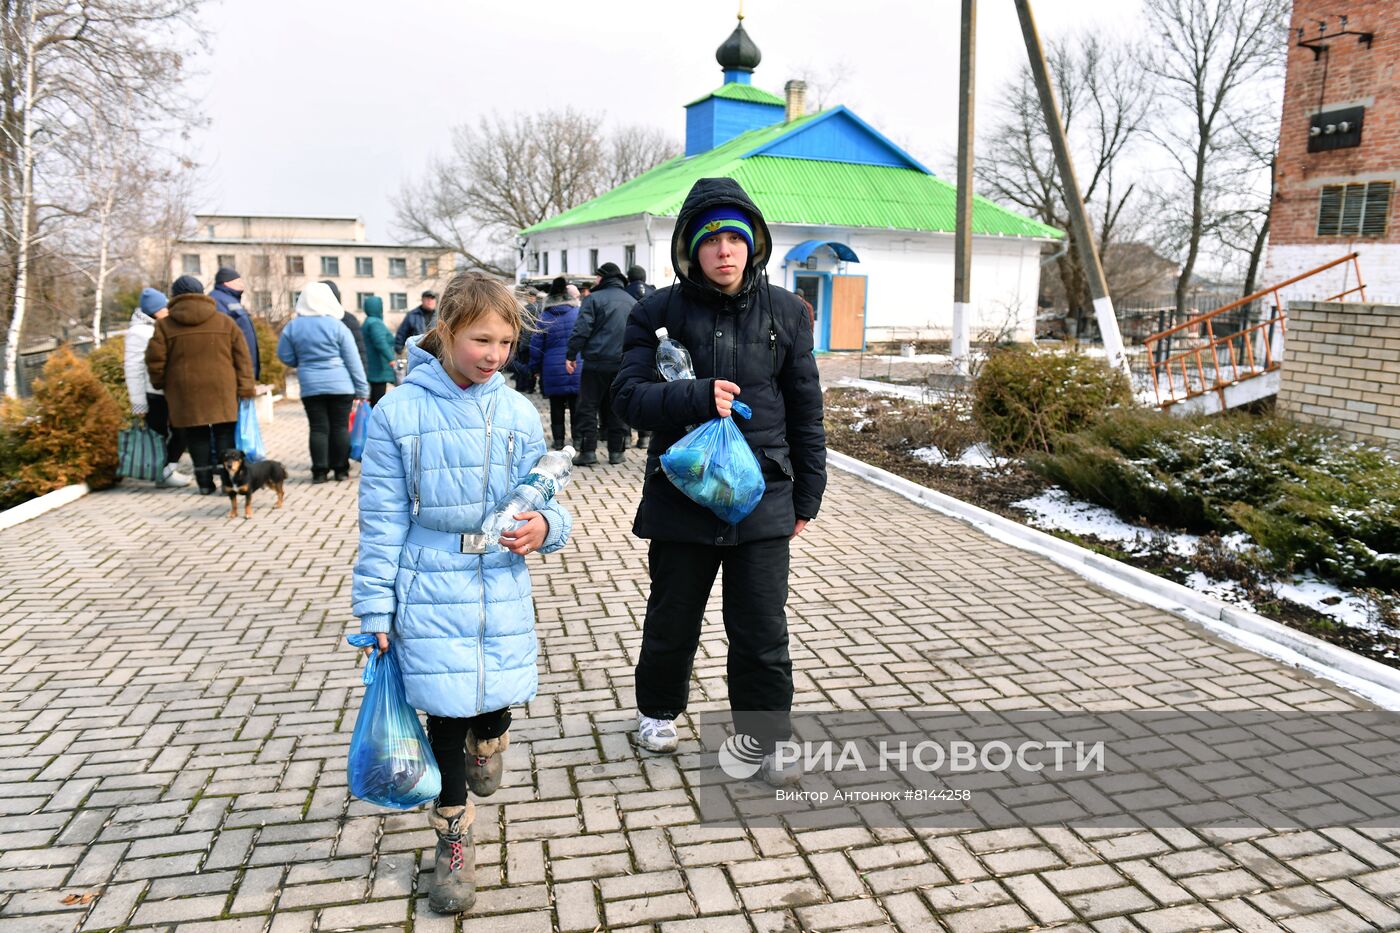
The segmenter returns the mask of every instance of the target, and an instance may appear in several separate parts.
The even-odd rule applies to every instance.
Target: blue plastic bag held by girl
[[[386,653],[373,652],[366,663],[363,680],[367,687],[356,720],[348,755],[347,770],[349,789],[354,796],[379,806],[407,810],[437,798],[441,789],[441,773],[415,709],[407,703],[401,674],[392,645]],[[363,633],[347,636],[347,642],[357,648],[374,647],[377,643],[376,635]]]
[[[367,401],[361,399],[351,411],[349,424],[350,444],[349,458],[360,462],[367,438],[370,418],[372,411],[371,407]]]
[[[726,523],[737,524],[754,510],[764,494],[765,484],[759,463],[733,418],[716,417],[695,429],[673,445],[660,459],[662,469],[673,485],[694,502],[709,509]],[[732,406],[733,414],[749,419],[753,413],[748,405],[736,400]]]
[[[262,441],[254,399],[240,399],[236,429],[235,446],[242,451],[250,462],[257,462],[266,458],[266,450]],[[222,458],[222,451],[216,451],[217,457]]]

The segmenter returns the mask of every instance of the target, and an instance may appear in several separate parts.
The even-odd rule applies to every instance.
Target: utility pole
[[[976,0],[962,0],[961,27],[958,144],[953,316],[953,332],[951,342],[951,354],[956,372],[965,376],[969,371],[970,330],[969,313],[971,278],[971,232],[972,212],[975,67]]]
[[[1022,31],[1034,80],[1038,91],[1059,174],[1063,185],[1073,234],[1077,244],[1093,301],[1095,314],[1110,367],[1121,369],[1125,374],[1129,373],[1126,355],[1111,299],[1074,170],[1042,46],[1028,0],[1014,0]]]

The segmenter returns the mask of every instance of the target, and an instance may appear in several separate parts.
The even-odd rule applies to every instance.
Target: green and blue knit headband
[[[753,230],[749,219],[744,212],[733,206],[719,206],[700,215],[691,227],[692,231],[687,255],[694,259],[702,240],[721,232],[733,232],[739,234],[746,242],[751,255],[754,250]]]

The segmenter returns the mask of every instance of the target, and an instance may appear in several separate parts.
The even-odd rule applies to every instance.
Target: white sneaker
[[[656,719],[642,715],[639,719],[637,738],[638,745],[645,750],[658,753],[674,753],[678,746],[678,734],[673,720]]]
[[[788,787],[796,784],[802,779],[802,773],[799,766],[796,762],[779,765],[772,753],[762,759],[760,770],[761,778],[770,786],[776,788]]]
[[[163,470],[162,476],[157,485],[169,487],[185,487],[190,485],[192,481],[190,477],[184,475],[178,472],[176,464],[167,464]]]

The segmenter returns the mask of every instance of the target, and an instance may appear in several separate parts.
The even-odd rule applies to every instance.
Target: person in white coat
[[[165,395],[151,384],[145,361],[145,351],[154,332],[156,321],[168,315],[167,298],[162,292],[149,287],[142,290],[138,306],[133,312],[125,338],[124,367],[125,381],[133,413],[144,416],[147,427],[165,438],[166,463],[157,486],[181,487],[190,485],[191,479],[177,471],[177,465],[185,449],[184,432],[171,430]]]

